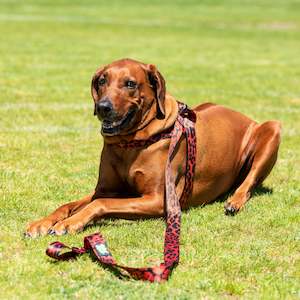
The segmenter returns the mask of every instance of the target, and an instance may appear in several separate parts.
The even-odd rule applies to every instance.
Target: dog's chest
[[[147,147],[128,149],[117,149],[113,160],[114,168],[122,182],[135,192],[142,194],[144,193],[157,184],[161,185],[164,181],[164,172],[167,159],[169,140],[162,140]]]

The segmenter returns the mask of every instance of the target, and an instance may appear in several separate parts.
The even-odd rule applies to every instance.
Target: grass
[[[94,299],[200,299],[295,299],[300,298],[300,236],[299,231],[300,217],[300,170],[300,55],[300,2],[295,0],[216,1],[125,1],[41,1],[10,1],[0,0],[0,194],[0,299]],[[264,184],[267,190],[256,193],[243,211],[234,218],[223,216],[223,203],[219,202],[184,213],[182,225],[181,262],[168,282],[162,285],[120,280],[85,256],[74,262],[53,262],[44,255],[45,247],[56,238],[46,237],[34,240],[23,239],[22,233],[27,223],[49,213],[60,204],[79,198],[94,188],[102,142],[99,132],[99,123],[94,117],[89,85],[92,74],[98,66],[123,57],[129,57],[156,64],[164,75],[170,92],[190,105],[207,101],[219,103],[240,111],[259,121],[278,118],[284,127],[278,163]],[[84,236],[99,230],[105,235],[112,251],[120,262],[135,266],[152,265],[162,260],[164,221],[159,219],[134,222],[120,220],[104,222],[77,235],[62,237],[58,240],[74,245],[80,245]]]

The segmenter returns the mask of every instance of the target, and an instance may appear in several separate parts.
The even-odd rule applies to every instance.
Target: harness
[[[118,264],[110,252],[103,236],[99,233],[92,234],[84,238],[84,246],[80,248],[74,247],[69,247],[62,243],[57,241],[50,244],[46,250],[46,254],[51,257],[58,260],[68,260],[88,252],[93,252],[97,259],[105,266],[113,269],[121,276],[125,276],[119,271],[124,270],[133,278],[139,280],[146,280],[152,282],[161,282],[168,279],[173,269],[179,262],[179,246],[181,215],[181,206],[185,206],[187,200],[192,191],[196,160],[196,139],[195,130],[196,114],[183,103],[178,102],[179,111],[174,126],[166,131],[157,134],[146,140],[135,140],[128,142],[121,142],[116,145],[122,148],[130,149],[140,147],[146,147],[162,139],[170,138],[170,143],[168,153],[168,157],[165,169],[166,218],[166,226],[164,246],[164,262],[157,266],[152,267],[134,268]],[[175,177],[171,170],[171,163],[176,153],[177,147],[183,135],[186,140],[186,161],[185,182],[183,191],[179,199],[176,193]]]

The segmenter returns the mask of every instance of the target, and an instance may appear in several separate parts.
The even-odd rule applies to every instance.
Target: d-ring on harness
[[[87,252],[93,252],[98,260],[103,264],[110,267],[127,271],[132,278],[140,280],[147,280],[151,282],[161,282],[167,280],[173,269],[179,262],[179,245],[181,214],[181,205],[184,206],[189,195],[191,194],[193,186],[193,179],[195,171],[196,155],[196,142],[195,127],[196,117],[195,113],[184,104],[178,102],[179,112],[173,128],[167,132],[163,132],[156,135],[147,140],[134,141],[116,144],[120,147],[128,149],[139,147],[145,147],[161,139],[170,138],[170,143],[167,162],[165,172],[165,180],[166,184],[165,188],[166,196],[166,221],[167,225],[165,234],[164,251],[164,262],[157,266],[152,267],[136,268],[129,267],[117,264],[109,250],[106,242],[103,236],[99,233],[92,234],[84,238],[84,246],[81,248],[73,247],[71,248],[60,242],[54,242],[50,244],[46,251],[47,255],[58,260],[67,260]],[[177,145],[181,138],[183,134],[186,140],[186,161],[185,184],[180,200],[176,194],[175,178],[171,171],[171,163],[175,155]],[[63,249],[70,249],[70,251],[62,252]]]

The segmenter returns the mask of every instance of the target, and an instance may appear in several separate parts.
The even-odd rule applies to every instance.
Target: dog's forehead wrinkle
[[[118,80],[122,80],[126,79],[135,80],[140,80],[144,78],[146,76],[145,75],[142,69],[137,67],[132,67],[130,68],[122,66],[123,67],[118,66],[114,66],[110,68],[107,71],[113,81],[114,79]]]

